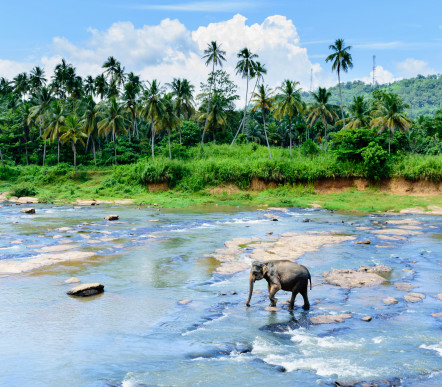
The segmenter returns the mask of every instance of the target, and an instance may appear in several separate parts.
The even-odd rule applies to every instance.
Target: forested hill
[[[415,118],[421,115],[432,115],[438,110],[442,109],[442,75],[436,75],[422,76],[420,75],[415,78],[405,79],[390,84],[376,85],[375,90],[380,89],[395,93],[401,96],[406,103],[410,105],[409,114],[411,117]],[[373,88],[371,84],[367,84],[361,81],[354,81],[342,84],[342,96],[344,105],[348,106],[352,101],[354,96],[362,95],[370,99]],[[339,92],[338,85],[329,89],[332,93],[331,103],[339,104]],[[312,102],[312,94],[306,91],[303,95],[305,102]]]

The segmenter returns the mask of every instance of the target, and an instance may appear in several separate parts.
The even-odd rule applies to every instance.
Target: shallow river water
[[[381,381],[382,385],[442,386],[442,319],[430,316],[442,310],[442,301],[434,297],[442,291],[442,218],[437,216],[359,215],[333,213],[326,210],[296,209],[271,211],[280,221],[270,221],[263,211],[220,207],[186,210],[171,210],[128,207],[84,207],[35,205],[36,215],[20,214],[21,207],[2,204],[0,208],[0,262],[22,262],[39,256],[43,247],[70,244],[76,249],[97,252],[92,258],[62,263],[0,278],[0,386],[202,386],[251,385],[299,386],[332,385],[336,381]],[[310,269],[314,283],[321,283],[320,273],[336,268],[357,268],[361,265],[384,264],[394,268],[384,285],[349,290],[326,284],[316,286],[308,293],[313,308],[305,312],[299,295],[293,314],[284,309],[274,314],[264,310],[268,303],[266,281],[255,282],[255,289],[263,291],[253,295],[250,309],[245,306],[248,292],[248,270],[229,276],[213,274],[219,264],[209,255],[233,238],[257,236],[265,240],[270,231],[276,237],[285,232],[302,232],[324,231],[356,236],[355,240],[332,244],[302,255],[297,261]],[[82,283],[99,282],[106,286],[102,295],[86,299],[71,298],[64,293],[73,285],[62,284],[68,277],[78,277]],[[403,230],[414,230],[419,232],[393,239],[380,239],[371,230],[398,228],[384,223],[388,219],[405,219],[420,221],[418,227],[401,226]],[[393,283],[407,281],[417,286],[413,291],[425,294],[426,298],[420,302],[408,304]],[[316,315],[350,313],[352,318],[339,323],[312,326],[309,319]],[[113,213],[120,215],[119,222],[106,222],[103,217]],[[381,301],[389,295],[400,302],[387,306]],[[372,240],[371,245],[354,245],[356,240]],[[290,297],[283,291],[277,294],[280,303]],[[371,322],[360,321],[366,315],[374,317]],[[190,298],[190,303],[181,306],[178,301]],[[238,259],[250,262],[245,254]]]

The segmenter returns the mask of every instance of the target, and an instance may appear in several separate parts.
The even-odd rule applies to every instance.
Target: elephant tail
[[[309,272],[308,274],[308,278],[310,282],[310,290],[312,290],[312,285],[311,276]]]

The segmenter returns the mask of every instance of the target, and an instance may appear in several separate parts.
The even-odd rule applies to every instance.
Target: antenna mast
[[[376,55],[373,55],[373,84],[372,86],[374,90],[375,87],[375,78],[376,62]]]

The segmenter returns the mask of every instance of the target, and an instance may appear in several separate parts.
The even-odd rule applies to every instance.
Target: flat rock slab
[[[79,297],[87,297],[102,293],[104,292],[104,285],[103,285],[99,283],[91,283],[89,284],[85,284],[77,286],[69,290],[66,294]]]
[[[411,218],[409,219],[402,219],[388,220],[385,222],[386,224],[403,225],[417,225],[421,224],[421,222]]]
[[[387,305],[397,304],[398,302],[398,300],[392,297],[388,297],[384,299],[383,298],[383,302]]]
[[[441,318],[442,318],[442,312],[437,312],[439,313],[434,313],[433,312],[432,317]]]
[[[35,214],[35,208],[25,208],[20,211],[22,213],[31,214]]]
[[[117,215],[107,215],[109,216],[104,217],[105,220],[112,221],[119,220],[119,216]]]
[[[411,292],[404,295],[404,299],[408,302],[413,303],[421,301],[427,297],[424,294],[420,293],[415,293]]]
[[[378,285],[386,281],[383,277],[375,273],[369,272],[359,271],[352,269],[334,269],[328,273],[324,277],[324,281],[327,283],[348,289],[357,288],[365,286],[373,286]]]
[[[72,277],[64,281],[65,284],[70,284],[79,283],[80,281],[79,279],[75,277]]]
[[[364,316],[366,317],[362,317],[361,320],[366,322],[370,322],[372,319],[372,317],[370,316]]]
[[[315,316],[310,319],[311,323],[316,325],[319,324],[323,324],[338,323],[342,322],[346,319],[352,318],[352,314],[340,314],[338,315],[321,315]]]
[[[371,241],[369,240],[363,240],[365,241],[360,241],[353,243],[356,244],[371,244]]]
[[[178,304],[183,305],[184,305],[188,304],[192,302],[193,301],[189,299],[186,299],[178,301]]]
[[[394,229],[389,229],[373,230],[372,233],[377,234],[400,235],[421,235],[424,233],[420,231],[409,230],[397,228]]]
[[[412,284],[413,283],[405,282],[398,282],[394,284],[394,285],[397,290],[404,291],[409,291],[415,288],[417,288],[417,286]]]
[[[281,310],[281,308],[279,307],[273,307],[269,306],[265,308],[266,311],[273,312],[277,312]]]
[[[364,266],[360,266],[358,270],[359,272],[376,273],[387,273],[392,271],[392,268],[386,265],[367,266],[363,265]]]
[[[434,297],[442,301],[442,293],[438,294]]]

